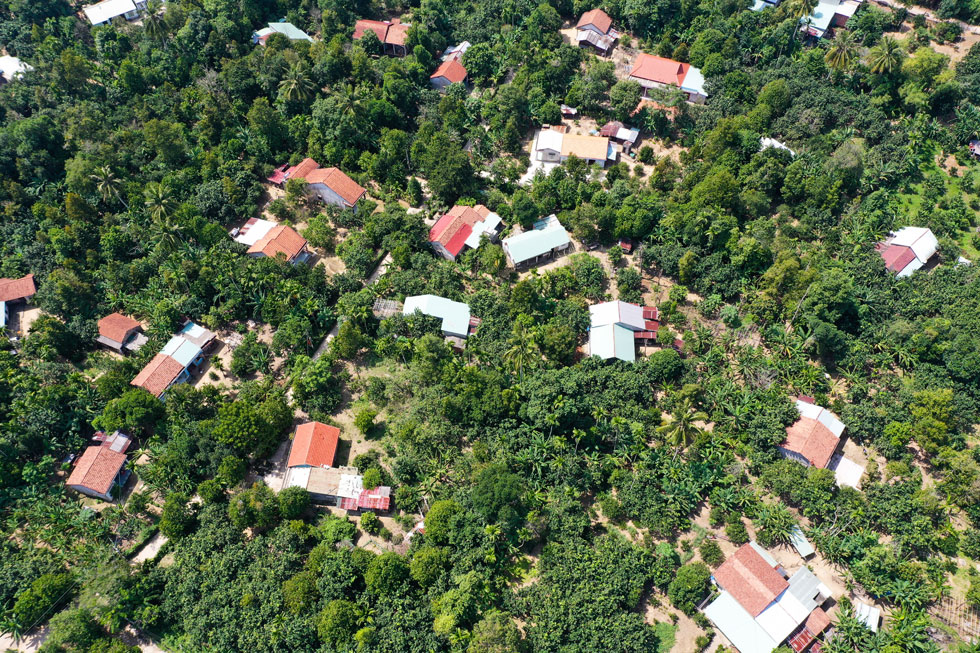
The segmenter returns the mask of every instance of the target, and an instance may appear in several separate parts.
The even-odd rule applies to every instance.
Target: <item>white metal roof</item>
[[[635,361],[635,344],[633,332],[617,324],[609,324],[589,329],[589,355],[598,356],[603,359],[615,358],[631,362]]]
[[[18,58],[13,56],[0,56],[0,75],[7,80],[11,81],[16,78],[33,69],[32,67]]]
[[[605,302],[589,306],[591,318],[591,324],[593,328],[606,325],[617,324],[635,331],[642,331],[646,328],[643,316],[643,309],[637,305],[617,300],[615,301]]]
[[[688,92],[692,92],[706,97],[707,93],[704,88],[705,80],[699,68],[690,66],[681,84],[681,89]]]
[[[543,129],[538,131],[536,150],[551,150],[557,152],[561,152],[563,140],[563,133],[550,129]]]
[[[363,483],[362,476],[351,474],[342,474],[337,491],[337,496],[345,498],[350,498],[354,499],[358,498],[363,489]]]
[[[856,618],[860,621],[873,632],[877,632],[881,618],[881,612],[879,608],[856,600],[854,604]]]
[[[815,550],[811,543],[807,540],[799,526],[796,525],[790,535],[790,541],[796,549],[801,557],[805,559],[814,554]]]
[[[843,433],[846,427],[833,413],[822,407],[797,399],[796,404],[801,417],[813,419],[825,426],[829,431],[839,438]]]
[[[179,335],[172,337],[160,352],[174,359],[184,367],[187,368],[201,352],[201,348],[189,340]]]
[[[417,309],[424,314],[442,319],[442,330],[445,334],[466,338],[469,332],[470,309],[467,304],[450,300],[439,296],[431,295],[420,295],[406,298],[403,309],[403,315],[412,315]]]
[[[312,467],[294,467],[288,469],[285,481],[283,487],[299,487],[306,489],[308,485]]]
[[[836,484],[840,487],[846,486],[858,489],[864,472],[864,468],[856,462],[846,457],[840,457],[832,467],[834,471]]]
[[[779,642],[775,641],[735,599],[728,591],[722,591],[719,597],[705,608],[704,613],[740,653],[770,653],[778,646]]]
[[[557,247],[567,246],[570,242],[569,235],[553,213],[552,215],[536,224],[534,229],[506,238],[502,241],[502,245],[515,265],[546,253]]]
[[[771,148],[783,150],[789,152],[792,156],[796,156],[796,152],[780,141],[769,137],[762,137],[760,140],[760,150],[770,149]]]
[[[935,254],[938,249],[938,241],[932,232],[928,228],[916,227],[904,227],[894,234],[890,242],[891,245],[903,246],[911,248],[916,257],[923,265]]]
[[[491,234],[498,228],[502,220],[498,214],[490,212],[486,218],[472,226],[472,231],[465,241],[466,246],[474,249],[480,246],[481,237],[484,233]]]
[[[96,4],[83,7],[83,12],[93,25],[97,25],[108,21],[118,16],[137,10],[133,0],[104,0]]]
[[[253,245],[266,235],[270,230],[276,226],[276,223],[265,219],[256,219],[255,222],[250,224],[247,230],[235,237],[235,241],[249,246]]]

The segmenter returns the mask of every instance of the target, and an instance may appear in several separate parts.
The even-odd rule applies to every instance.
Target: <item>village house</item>
[[[846,427],[832,412],[815,404],[811,397],[799,396],[795,402],[800,418],[786,429],[787,435],[779,449],[783,456],[804,465],[829,469],[834,472],[837,485],[858,488],[864,472],[865,467],[841,454],[845,440],[844,435]]]
[[[412,316],[416,311],[442,320],[441,330],[444,335],[464,339],[478,326],[479,320],[472,318],[469,306],[465,303],[453,301],[446,298],[434,295],[406,296],[402,313],[406,316]]]
[[[280,255],[284,256],[288,263],[295,264],[307,261],[311,255],[307,241],[298,234],[293,228],[260,218],[251,218],[241,228],[234,237],[234,241],[250,246],[246,253],[252,258],[275,258]]]
[[[571,244],[570,237],[554,213],[547,217],[534,223],[532,229],[503,239],[502,245],[510,265],[517,268],[527,265],[533,265],[545,259],[567,251]]]
[[[341,208],[352,208],[356,210],[357,202],[365,197],[367,191],[356,182],[336,167],[321,168],[313,158],[306,158],[295,166],[281,166],[268,178],[269,182],[281,188],[285,187],[286,182],[290,179],[300,179],[306,182],[310,191],[314,193],[318,199],[324,203],[337,206]]]
[[[699,69],[688,64],[644,53],[639,53],[634,61],[629,71],[628,78],[640,84],[643,89],[644,97],[648,99],[657,99],[649,96],[649,89],[668,89],[675,88],[680,90],[686,95],[689,102],[702,103],[707,99],[707,93],[704,89],[704,78]]]
[[[614,47],[616,41],[619,37],[619,33],[612,29],[612,19],[601,9],[597,8],[583,13],[576,26],[576,40],[579,47],[593,47],[599,54],[608,55]]]
[[[291,23],[287,22],[270,22],[267,27],[252,33],[252,44],[266,45],[266,42],[272,34],[282,34],[292,41],[299,41],[303,40],[313,43],[313,38]]]
[[[536,132],[532,145],[532,169],[536,163],[553,165],[541,168],[546,172],[556,165],[567,161],[569,157],[574,156],[587,162],[604,168],[610,162],[615,162],[618,156],[616,148],[612,147],[608,137],[569,134],[564,126],[546,126]]]
[[[819,0],[817,6],[809,16],[800,20],[800,30],[818,39],[831,35],[834,27],[844,27],[849,20],[861,5],[864,0]]]
[[[302,487],[310,493],[311,499],[317,502],[352,512],[367,510],[378,512],[388,512],[391,507],[391,488],[387,486],[380,486],[373,488],[364,488],[363,477],[354,467],[329,468],[308,466],[288,467],[283,487]]]
[[[125,467],[127,460],[126,451],[132,441],[128,435],[117,431],[107,437],[101,432],[97,433],[94,438],[102,444],[87,447],[75,464],[66,482],[68,487],[80,493],[107,501],[113,501],[116,490],[124,487],[131,473]]]
[[[407,55],[406,39],[410,24],[401,23],[400,19],[395,18],[391,21],[357,20],[354,27],[353,40],[359,40],[369,31],[374,33],[383,46],[384,54],[394,56],[403,57]]]
[[[28,274],[23,277],[16,279],[0,278],[0,334],[7,329],[10,307],[27,302],[36,294],[36,286],[33,274]]]
[[[442,90],[454,83],[466,84],[467,72],[464,66],[456,59],[449,59],[442,62],[430,77],[430,84],[435,88]]]
[[[163,348],[139,373],[131,382],[131,385],[143,388],[158,398],[163,399],[165,392],[172,386],[189,381],[192,375],[199,369],[205,358],[206,353],[216,339],[216,334],[192,322],[188,321],[178,334],[174,335]]]
[[[121,354],[136,352],[148,341],[142,330],[141,322],[117,312],[100,319],[97,324],[98,333],[97,342],[102,345]]]
[[[641,307],[635,304],[616,300],[593,305],[589,307],[590,323],[588,346],[589,355],[597,356],[605,360],[612,358],[630,362],[636,361],[636,344],[641,341],[655,340],[659,328],[658,313],[656,307]]]
[[[807,567],[801,567],[791,577],[766,550],[753,541],[744,545],[714,571],[712,580],[720,591],[719,596],[704,609],[704,613],[740,653],[769,653],[785,642],[795,651],[804,651],[831,624],[830,619],[821,607],[831,596],[831,591]]]
[[[429,242],[437,253],[448,260],[454,260],[466,248],[474,249],[479,247],[484,235],[492,241],[496,241],[501,225],[501,217],[483,205],[479,204],[473,207],[456,205],[436,221],[429,233]]]
[[[898,278],[905,278],[925,266],[932,257],[937,253],[939,245],[936,237],[928,228],[918,227],[905,227],[896,232],[892,232],[887,239],[877,244],[876,248],[884,261],[887,270],[896,274]]]
[[[93,26],[105,24],[117,17],[122,17],[128,21],[134,20],[147,10],[148,0],[104,0],[101,2],[83,7],[82,11]]]

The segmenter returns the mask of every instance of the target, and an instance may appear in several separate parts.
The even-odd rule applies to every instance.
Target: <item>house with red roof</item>
[[[779,448],[780,452],[785,456],[807,466],[827,468],[843,442],[842,435],[847,427],[830,411],[814,404],[810,397],[799,397],[795,403],[801,417],[786,429],[786,438]]]
[[[319,422],[308,422],[298,426],[295,431],[287,463],[287,468],[310,467],[329,468],[333,467],[339,440],[340,430],[336,427]]]
[[[97,324],[98,332],[97,342],[102,345],[121,354],[136,352],[148,340],[142,332],[142,326],[140,322],[128,316],[115,312],[99,320]]]
[[[896,274],[897,278],[904,278],[925,266],[937,252],[939,247],[938,240],[930,229],[921,227],[905,227],[891,234],[887,239],[877,244],[876,249],[884,261],[887,270]]]
[[[457,58],[451,58],[442,62],[433,73],[430,77],[430,84],[434,87],[441,90],[454,83],[466,84],[467,72],[465,68]]]
[[[16,303],[26,302],[30,300],[36,292],[36,287],[33,274],[28,274],[23,277],[16,279],[4,278],[0,278],[0,335],[7,329],[9,311],[9,305]]]
[[[382,44],[386,55],[402,57],[407,55],[407,33],[411,25],[402,22],[397,18],[390,21],[382,21],[362,19],[356,21],[352,40],[359,40],[368,32],[373,32]]]
[[[163,348],[137,375],[131,382],[131,385],[143,388],[158,398],[163,399],[165,393],[172,386],[189,381],[193,371],[197,371],[204,362],[206,352],[216,339],[216,334],[188,320],[179,332],[172,337]]]
[[[704,78],[699,69],[688,64],[657,56],[644,53],[639,53],[629,70],[628,78],[639,83],[644,90],[644,97],[648,99],[658,99],[649,95],[649,90],[654,89],[678,89],[686,95],[689,102],[702,103],[707,99],[707,93],[704,89]]]
[[[130,472],[125,467],[127,460],[126,451],[131,441],[128,436],[117,431],[107,438],[103,432],[95,435],[102,444],[88,447],[77,460],[66,482],[68,487],[80,493],[107,501],[112,501],[116,490],[121,489],[129,478]]]
[[[280,166],[267,180],[283,189],[289,179],[300,179],[306,182],[310,191],[314,193],[320,201],[343,208],[356,208],[357,202],[365,197],[367,190],[336,167],[322,168],[314,159],[307,157],[297,165],[289,167]]]
[[[454,260],[466,248],[478,248],[484,234],[492,241],[496,240],[501,226],[501,217],[481,204],[473,207],[457,205],[440,217],[430,230],[429,235],[430,244],[437,253],[449,260]]]
[[[306,261],[310,256],[307,241],[298,234],[293,228],[283,225],[278,225],[269,221],[252,218],[258,222],[268,223],[269,227],[262,236],[258,238],[252,243],[247,251],[248,255],[254,258],[275,258],[281,255],[291,264],[295,264]],[[253,231],[259,225],[253,225],[249,232]]]
[[[718,597],[703,610],[705,614],[732,645],[741,653],[770,653],[785,642],[797,652],[805,651],[830,624],[830,619],[821,607],[831,596],[831,590],[806,567],[800,567],[792,576],[764,549],[753,541],[741,547],[713,573],[712,580],[720,591]]]
[[[612,29],[612,18],[602,10],[597,8],[586,12],[581,17],[576,26],[578,47],[591,47],[597,50],[600,54],[607,55],[613,50],[616,41],[619,37],[619,33]]]

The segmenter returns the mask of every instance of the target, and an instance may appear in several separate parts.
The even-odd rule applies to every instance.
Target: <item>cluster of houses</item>
[[[163,399],[167,390],[175,385],[187,382],[199,370],[205,359],[206,354],[216,340],[216,334],[188,320],[181,330],[168,341],[164,347],[137,375],[131,382],[131,385],[143,388],[156,397]]]
[[[307,490],[315,501],[353,512],[364,510],[387,512],[391,506],[391,488],[387,486],[364,488],[363,477],[355,467],[334,467],[340,432],[339,428],[319,422],[309,422],[298,426],[295,432],[287,461],[287,471],[282,487],[301,487]]]
[[[11,307],[22,305],[29,301],[37,291],[33,273],[16,279],[6,278],[0,278],[0,334],[7,331]]]
[[[863,0],[819,0],[812,13],[800,20],[800,30],[815,38],[820,39],[831,35],[834,28],[843,27],[863,3]],[[761,11],[767,8],[776,7],[780,4],[781,0],[754,0],[752,11]]]
[[[460,205],[456,205],[438,219],[429,232],[429,241],[436,253],[448,260],[455,260],[465,249],[477,249],[485,236],[492,242],[496,240],[502,225],[500,216],[483,205],[479,204],[472,207]]]

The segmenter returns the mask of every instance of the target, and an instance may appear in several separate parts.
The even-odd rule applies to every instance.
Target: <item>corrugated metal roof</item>
[[[555,215],[551,215],[547,220],[541,222],[541,228],[536,227],[529,231],[506,238],[502,241],[503,248],[507,251],[512,261],[516,265],[547,253],[556,248],[567,246],[571,242],[568,234]]]
[[[778,645],[741,605],[727,591],[722,591],[719,597],[704,609],[704,613],[736,648],[742,653],[771,653]]]
[[[412,315],[417,309],[424,314],[442,319],[442,332],[464,338],[469,334],[470,309],[467,304],[434,295],[420,295],[406,298],[403,310],[403,315]]]

